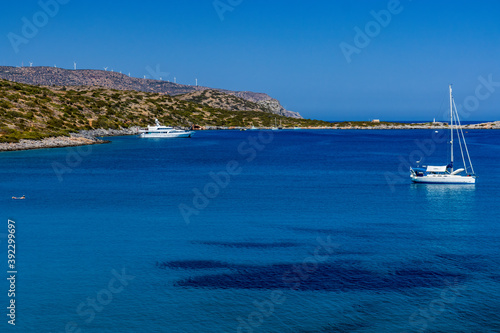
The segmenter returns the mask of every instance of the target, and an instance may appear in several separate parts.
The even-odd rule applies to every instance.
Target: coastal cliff
[[[179,100],[189,101],[215,108],[236,111],[260,111],[297,119],[302,119],[300,114],[286,110],[281,105],[277,100],[271,98],[265,94],[261,94],[242,92],[223,91],[212,89],[208,89],[206,90],[198,91],[176,96]]]

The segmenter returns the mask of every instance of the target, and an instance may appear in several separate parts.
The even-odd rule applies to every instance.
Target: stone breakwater
[[[65,147],[86,145],[106,143],[106,141],[94,139],[90,139],[82,137],[52,137],[39,140],[21,140],[17,143],[0,143],[0,151],[11,151],[24,150],[37,149],[50,148]]]

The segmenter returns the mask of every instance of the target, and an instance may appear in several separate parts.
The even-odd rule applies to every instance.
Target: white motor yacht
[[[143,138],[187,138],[191,137],[194,133],[193,131],[188,131],[167,126],[163,126],[159,123],[158,119],[155,119],[155,126],[148,126],[147,129],[140,130],[140,137]]]

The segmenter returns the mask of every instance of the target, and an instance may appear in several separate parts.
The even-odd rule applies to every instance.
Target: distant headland
[[[318,120],[304,119],[297,113],[285,110],[278,101],[263,93],[239,92],[195,86],[184,85],[158,80],[131,78],[123,74],[97,70],[70,70],[48,67],[0,67],[0,151],[58,147],[104,143],[96,137],[137,134],[138,128],[153,124],[156,117],[163,124],[188,129],[238,129],[243,130],[252,128],[269,129],[276,127],[287,129],[403,129],[447,128],[447,124],[434,122],[413,124],[376,121],[329,122]],[[462,126],[471,129],[500,129],[500,122]]]

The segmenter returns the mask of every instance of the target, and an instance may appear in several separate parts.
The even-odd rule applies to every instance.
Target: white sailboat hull
[[[450,175],[449,174],[443,175],[439,175],[435,175],[415,176],[411,175],[411,180],[415,183],[441,184],[475,184],[476,178],[472,176]]]

